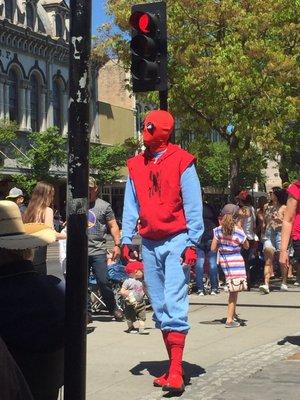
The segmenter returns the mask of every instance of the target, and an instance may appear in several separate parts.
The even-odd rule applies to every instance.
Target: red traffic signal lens
[[[131,14],[129,22],[132,27],[137,30],[143,33],[149,33],[151,29],[151,25],[152,21],[151,17],[148,13],[140,12],[135,12]]]
[[[140,18],[138,22],[139,26],[139,29],[144,33],[149,33],[150,29],[149,30],[150,24],[150,18],[148,14],[143,14]]]

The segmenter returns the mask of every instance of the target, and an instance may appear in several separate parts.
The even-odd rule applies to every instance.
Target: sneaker
[[[198,292],[197,290],[197,295],[202,296],[206,295],[205,294],[205,292],[200,290]]]
[[[214,290],[211,290],[210,294],[214,296],[215,295],[219,294],[220,292],[220,291],[216,289],[212,289]]]
[[[138,333],[141,335],[149,335],[150,332],[145,330],[144,328],[139,328]]]
[[[225,328],[236,328],[240,326],[240,323],[237,321],[233,320],[232,322],[228,323],[226,321],[225,326]]]
[[[260,285],[259,287],[259,291],[265,294],[269,294],[270,293],[269,286],[267,285]]]
[[[294,284],[294,286],[300,286],[300,283],[296,281]]]
[[[138,329],[134,328],[135,327],[131,327],[124,331],[126,333],[133,334],[137,334],[139,332]]]
[[[289,290],[287,285],[285,284],[281,284],[280,289],[282,291],[288,291]]]

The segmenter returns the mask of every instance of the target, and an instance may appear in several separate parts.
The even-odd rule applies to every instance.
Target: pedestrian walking
[[[240,326],[240,324],[236,319],[236,307],[238,295],[238,292],[247,289],[247,279],[244,259],[241,253],[241,249],[249,249],[249,244],[246,235],[241,227],[241,215],[239,207],[233,204],[226,204],[221,212],[220,226],[214,228],[214,236],[211,246],[211,250],[215,252],[218,251],[220,265],[224,273],[229,294],[227,316],[225,327],[228,328],[235,328]]]
[[[123,316],[122,311],[118,308],[113,291],[109,284],[107,277],[107,253],[106,240],[107,226],[114,241],[114,246],[112,250],[112,259],[113,261],[120,257],[121,252],[120,231],[110,204],[99,198],[98,197],[98,186],[96,181],[93,177],[89,177],[89,199],[88,222],[88,262],[89,268],[96,277],[97,283],[105,304],[110,315],[114,316],[117,321],[123,321]]]
[[[41,181],[37,183],[37,184],[33,190],[32,195],[27,208],[23,216],[23,221],[26,223],[42,223],[54,230],[54,225],[53,208],[52,208],[55,191],[53,185],[49,183]],[[33,264],[36,272],[43,275],[47,275],[47,266],[46,262],[47,258],[47,246],[43,246],[35,249],[34,254]],[[57,240],[65,238],[65,235],[56,232],[56,238]]]
[[[20,210],[21,214],[22,214],[26,211],[26,207],[24,203],[24,195],[22,190],[16,187],[14,187],[10,189],[9,193],[6,198],[8,200],[14,201],[18,206]]]
[[[251,277],[250,272],[251,266],[254,266],[258,250],[258,237],[256,233],[256,214],[255,210],[253,206],[253,201],[252,197],[247,190],[243,190],[238,194],[237,199],[237,203],[243,211],[244,217],[242,220],[242,229],[243,229],[250,247],[247,250],[242,248],[242,254],[244,258],[247,276],[248,290],[250,290],[251,282]],[[253,280],[255,280],[256,276],[252,276]]]
[[[169,139],[174,129],[174,118],[169,112],[161,110],[153,110],[146,115],[142,128],[143,139],[146,150],[142,153],[128,160],[129,176],[126,185],[122,227],[123,231],[122,244],[122,252],[123,258],[128,260],[133,237],[136,232],[137,222],[139,218],[139,233],[142,238],[142,256],[144,264],[145,281],[154,313],[153,317],[156,327],[162,331],[163,338],[170,360],[168,371],[153,381],[154,385],[162,387],[164,391],[181,393],[184,389],[182,360],[186,336],[190,327],[188,323],[188,290],[190,266],[196,263],[197,255],[195,246],[199,244],[203,230],[201,191],[199,181],[195,167],[195,158],[190,154],[176,145],[169,143]]]
[[[124,311],[128,328],[126,332],[131,333],[148,334],[149,332],[145,331],[146,311],[146,305],[144,299],[145,294],[145,290],[143,280],[144,275],[143,274],[144,267],[142,262],[137,260],[131,259],[133,260],[129,261],[125,267],[125,272],[129,277],[123,282],[122,287],[120,291],[121,296],[125,299],[125,309]],[[139,324],[138,330],[134,325],[137,320]]]
[[[296,261],[296,270],[297,272],[295,285],[300,285],[300,179],[289,186],[287,190],[289,196],[285,213],[283,220],[281,240],[280,257],[279,261],[282,267],[283,268],[288,269],[289,261],[289,257],[288,253],[290,237],[292,239],[292,243],[294,251],[294,258]]]
[[[211,251],[211,245],[213,237],[213,229],[218,226],[218,214],[215,209],[207,200],[204,192],[202,192],[203,202],[203,213],[204,231],[199,245],[197,245],[197,260],[195,268],[196,272],[196,276],[197,294],[201,296],[205,295],[207,293],[204,287],[204,266],[206,258],[207,258],[209,266],[210,290],[208,293],[212,295],[216,295],[219,293],[218,284],[218,275],[217,256],[217,252]]]
[[[271,202],[266,205],[264,213],[265,228],[264,233],[262,238],[265,263],[264,268],[264,284],[260,285],[259,290],[265,294],[269,294],[270,290],[269,284],[271,276],[274,276],[274,265],[275,257],[280,250],[281,237],[281,233],[284,215],[286,207],[287,195],[286,190],[278,187],[274,187],[271,192]],[[282,283],[280,288],[283,292],[288,290],[287,281],[287,270],[281,267]]]

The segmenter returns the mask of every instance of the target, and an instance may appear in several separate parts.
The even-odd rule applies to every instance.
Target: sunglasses
[[[141,130],[142,132],[145,128],[150,134],[153,134],[155,129],[155,125],[153,123],[149,122],[145,125],[143,122],[141,125]]]

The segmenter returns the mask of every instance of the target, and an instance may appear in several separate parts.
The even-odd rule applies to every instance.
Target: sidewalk
[[[235,329],[225,329],[222,321],[226,313],[227,293],[222,293],[216,297],[210,296],[201,297],[190,295],[190,321],[192,328],[188,336],[185,354],[185,370],[191,381],[181,398],[185,400],[200,399],[210,400],[233,399],[254,399],[291,400],[299,398],[299,385],[300,361],[282,361],[292,354],[299,352],[300,333],[300,289],[292,287],[290,291],[285,293],[275,291],[268,295],[262,295],[256,291],[240,294],[238,311],[241,318],[245,319],[246,326]],[[153,376],[161,374],[167,364],[167,360],[160,333],[154,329],[149,312],[147,322],[150,336],[129,335],[123,332],[127,324],[114,322],[104,314],[98,317],[89,329],[94,331],[88,335],[87,400],[100,400],[114,397],[119,399],[128,397],[133,400],[157,400],[163,398],[161,389],[152,387]]]
[[[184,366],[186,375],[190,376],[190,381],[180,399],[185,400],[251,400],[255,399],[276,400],[298,400],[300,396],[300,360],[288,360],[289,356],[300,352],[300,287],[291,286],[289,292],[280,292],[275,290],[268,295],[261,295],[257,290],[239,294],[238,313],[245,321],[246,326],[235,329],[225,329],[223,324],[226,313],[227,294],[223,292],[219,295],[201,297],[191,294],[189,319],[191,324],[191,330],[188,336],[184,357],[185,361]],[[161,374],[167,366],[167,359],[160,332],[153,328],[150,311],[147,315],[147,324],[150,336],[129,335],[123,332],[126,328],[126,323],[117,323],[104,313],[96,317],[92,325],[89,325],[87,361],[87,400],[102,400],[113,397],[119,399],[128,397],[132,400],[157,400],[165,398],[161,389],[152,387],[153,377]],[[57,246],[53,246],[48,252],[50,271],[61,271],[57,264]]]

